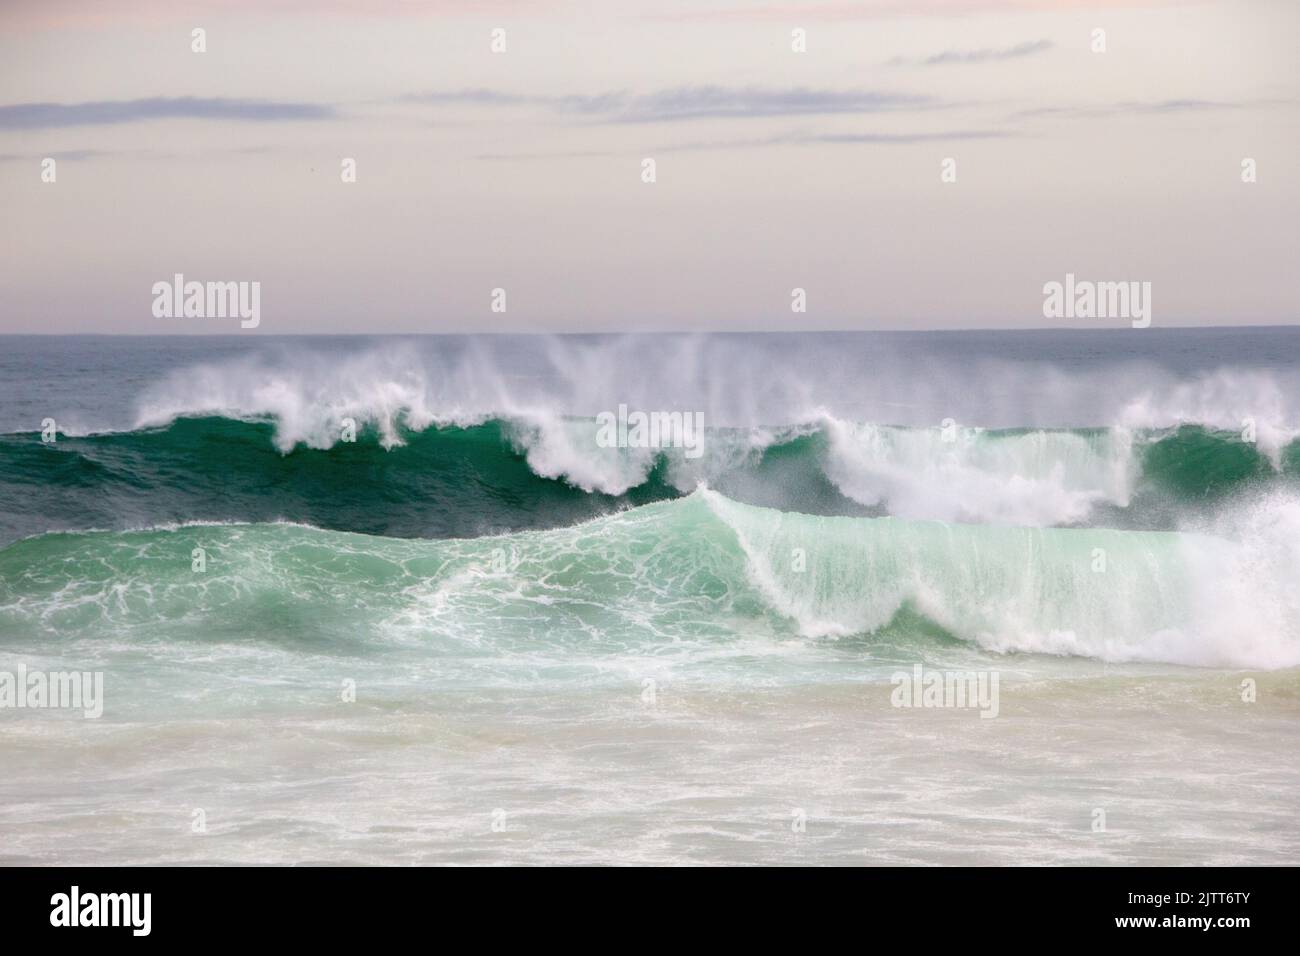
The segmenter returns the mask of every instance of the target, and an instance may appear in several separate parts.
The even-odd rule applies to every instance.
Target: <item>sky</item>
[[[755,0],[370,2],[349,1],[5,0],[0,18],[0,333],[238,333],[237,319],[155,316],[153,285],[163,280],[259,282],[260,324],[245,334],[1116,327],[1123,319],[1044,318],[1044,284],[1065,279],[1150,282],[1152,326],[1292,324],[1300,320],[1300,167],[1300,5],[1290,0],[1071,2],[1064,0]],[[806,312],[792,312],[792,290],[805,290]],[[344,159],[355,160],[356,182],[343,181]],[[1255,182],[1242,182],[1245,159],[1254,160]],[[655,182],[643,181],[644,160],[654,160]],[[205,52],[194,52],[194,29],[204,30]]]

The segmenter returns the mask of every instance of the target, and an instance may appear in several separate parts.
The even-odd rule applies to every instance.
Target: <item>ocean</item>
[[[1300,842],[1300,327],[1078,331],[358,337],[0,337],[0,674],[102,674],[102,711],[0,699],[0,863],[1298,864]],[[694,441],[639,443],[625,420],[639,413],[704,423]]]

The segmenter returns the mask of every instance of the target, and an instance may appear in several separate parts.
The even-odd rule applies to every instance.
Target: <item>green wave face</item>
[[[191,526],[146,532],[58,534],[29,539],[0,550],[0,639],[8,652],[37,658],[48,653],[108,669],[132,688],[127,707],[183,696],[214,706],[250,703],[260,678],[285,685],[277,700],[315,693],[346,678],[435,689],[691,682],[794,683],[850,673],[878,680],[919,658],[989,663],[988,651],[1017,654],[1002,667],[1040,667],[1019,654],[1071,655],[1102,660],[1264,667],[1300,664],[1296,607],[1230,625],[1206,611],[1205,588],[1243,562],[1236,545],[1205,536],[1098,530],[996,528],[881,519],[796,515],[745,505],[706,491],[567,528],[468,540],[399,540],[284,525]],[[1227,603],[1240,619],[1243,598],[1278,607],[1286,588],[1252,559],[1253,591]],[[205,570],[193,570],[194,552],[203,548]]]
[[[0,628],[11,638],[27,629],[44,641],[99,639],[105,634],[124,635],[141,644],[182,639],[207,644],[265,634],[277,645],[368,653],[376,646],[419,642],[432,650],[494,648],[504,651],[572,641],[587,647],[616,646],[644,613],[672,639],[670,622],[680,613],[703,612],[734,602],[745,588],[736,544],[700,504],[690,500],[656,505],[560,530],[468,539],[432,540],[381,538],[287,524],[191,525],[164,530],[54,534],[27,539],[0,551]],[[196,549],[202,549],[202,568],[196,569]],[[189,636],[176,628],[202,626]],[[747,615],[760,609],[750,597]]]
[[[1047,525],[1099,524],[1138,529],[1176,528],[1180,513],[1213,507],[1233,494],[1300,482],[1300,441],[1269,455],[1235,435],[1192,427],[1133,435],[1104,431],[967,430],[951,444],[935,429],[826,425],[788,428],[762,438],[739,430],[712,430],[698,463],[670,453],[642,455],[596,447],[589,422],[558,422],[545,427],[502,421],[401,433],[402,444],[385,449],[374,430],[328,448],[278,449],[272,424],[208,418],[178,420],[166,428],[41,442],[32,434],[0,436],[0,543],[49,530],[146,527],[184,521],[293,521],[326,528],[402,537],[466,537],[526,529],[562,527],[627,507],[681,496],[702,483],[748,503],[813,514],[858,516],[889,515],[994,524]]]
[[[1143,474],[1151,486],[1164,490],[1181,499],[1214,498],[1221,497],[1245,485],[1264,483],[1284,475],[1293,483],[1300,472],[1300,442],[1293,442],[1281,450],[1275,463],[1254,444],[1242,441],[1240,436],[1211,431],[1199,426],[1183,426],[1149,443],[1142,453]]]
[[[507,427],[498,421],[467,428],[451,427],[407,434],[405,444],[386,451],[372,432],[362,432],[355,443],[339,443],[327,449],[299,447],[286,455],[275,448],[273,425],[209,418],[180,420],[164,429],[71,438],[44,445],[34,435],[0,436],[0,524],[6,539],[52,529],[144,527],[181,521],[293,521],[329,528],[406,537],[470,536],[577,522],[624,505],[656,500],[675,494],[653,475],[623,497],[587,493],[564,482],[538,477],[513,445]],[[32,517],[58,515],[57,523],[37,524]]]

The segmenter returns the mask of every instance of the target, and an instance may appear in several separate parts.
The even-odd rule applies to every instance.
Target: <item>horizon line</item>
[[[0,332],[0,338],[32,337],[49,338],[87,337],[114,338],[290,338],[480,336],[681,335],[747,335],[764,334],[791,335],[901,333],[1034,332],[1076,332],[1081,333],[1221,330],[1269,330],[1300,327],[1300,319],[1292,322],[1217,325],[1153,325],[1142,328],[1120,325],[1111,327],[1037,326],[1028,327],[1000,326],[917,328],[894,328],[734,329],[655,329],[560,331],[531,330],[341,332],[259,332],[249,335],[248,331],[218,332]]]

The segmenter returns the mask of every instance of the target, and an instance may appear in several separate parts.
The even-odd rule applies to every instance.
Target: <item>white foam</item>
[[[1184,665],[1273,669],[1300,666],[1300,601],[1294,583],[1300,579],[1300,500],[1277,493],[1243,510],[1221,530],[1232,537],[1187,533],[981,527],[883,519],[815,518],[741,505],[707,489],[699,495],[734,533],[745,558],[750,581],[773,610],[794,622],[802,636],[813,638],[872,633],[885,626],[907,604],[952,634],[992,651],[1075,655],[1113,662],[1164,662]]]
[[[827,475],[846,496],[867,506],[882,505],[899,517],[1025,525],[1069,524],[1086,520],[1097,501],[1124,506],[1129,502],[1136,470],[1129,431],[1118,430],[1091,437],[1072,432],[1035,431],[1002,435],[971,427],[912,429],[844,422],[828,414],[821,416],[828,439]]]
[[[138,404],[137,426],[158,426],[183,416],[214,415],[275,422],[275,446],[286,453],[300,444],[323,449],[338,442],[345,419],[376,429],[385,448],[403,443],[403,429],[476,424],[495,418],[511,423],[510,436],[535,473],[585,490],[619,495],[642,483],[662,460],[666,479],[681,490],[749,468],[767,445],[817,427],[827,435],[826,475],[846,497],[903,517],[1037,526],[1086,523],[1099,504],[1127,506],[1139,477],[1136,432],[1193,423],[1236,432],[1251,423],[1260,449],[1279,467],[1282,449],[1300,433],[1293,394],[1272,372],[1226,369],[1182,380],[1158,370],[1106,365],[1083,375],[1037,365],[1019,368],[936,366],[923,378],[861,382],[832,397],[831,386],[846,388],[842,374],[820,378],[775,367],[769,352],[690,337],[668,340],[633,337],[593,341],[540,338],[525,357],[499,354],[476,340],[446,349],[400,340],[344,352],[295,347],[176,371],[148,390]],[[677,450],[599,448],[590,419],[622,403],[645,410],[702,411],[707,432],[702,459],[689,460]],[[998,395],[964,421],[962,404],[940,388],[977,385]],[[1007,423],[1034,429],[1017,435],[990,432]],[[1094,436],[1063,429],[1089,423],[1104,430]],[[944,418],[957,418],[954,441],[945,441]],[[799,489],[791,489],[784,504],[797,509]]]
[[[1185,424],[1199,424],[1213,430],[1240,433],[1252,428],[1258,449],[1269,458],[1275,468],[1279,466],[1281,450],[1300,435],[1292,400],[1275,378],[1263,372],[1221,369],[1190,381],[1166,382],[1141,390],[1128,398],[1115,417],[1115,424],[1128,429],[1166,429]]]

